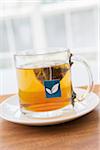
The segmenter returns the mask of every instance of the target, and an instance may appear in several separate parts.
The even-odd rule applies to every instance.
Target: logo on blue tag
[[[52,98],[57,97],[61,97],[60,83],[60,80],[45,80],[44,83],[45,88],[46,98]]]

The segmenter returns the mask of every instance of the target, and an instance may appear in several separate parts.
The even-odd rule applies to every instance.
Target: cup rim
[[[61,53],[70,52],[70,49],[60,48],[45,48],[44,51],[40,51],[43,49],[36,49],[35,51],[31,50],[25,50],[21,52],[18,52],[14,54],[15,58],[17,56],[32,56],[45,55],[52,54]],[[51,51],[50,52],[50,50],[51,50]],[[52,52],[52,50],[53,50],[53,51]]]

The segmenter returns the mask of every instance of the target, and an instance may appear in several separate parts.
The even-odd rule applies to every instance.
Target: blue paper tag
[[[61,97],[60,83],[60,80],[45,80],[44,83],[45,88],[46,98],[52,98],[57,97]]]

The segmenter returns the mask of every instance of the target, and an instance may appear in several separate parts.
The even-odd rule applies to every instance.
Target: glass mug
[[[93,85],[93,81],[92,76],[90,69],[88,65],[83,59],[78,56],[75,56],[70,53],[70,50],[66,50],[64,51],[49,52],[42,54],[44,53],[39,53],[35,54],[27,51],[22,53],[18,54],[15,55],[15,61],[17,73],[18,85],[18,93],[19,97],[20,107],[22,113],[32,117],[44,117],[49,116],[51,117],[56,115],[56,111],[59,116],[59,112],[63,111],[64,109],[70,105],[74,106],[74,102],[76,98],[79,102],[80,101],[84,100],[91,90]],[[86,93],[80,97],[73,91],[71,76],[71,67],[74,62],[75,61],[76,61],[85,65],[87,71],[89,76],[89,84],[87,88]]]

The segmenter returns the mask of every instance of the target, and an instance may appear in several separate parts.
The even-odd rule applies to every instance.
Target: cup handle
[[[85,66],[86,69],[88,74],[89,82],[88,86],[87,87],[86,91],[83,95],[79,96],[76,94],[76,100],[81,101],[82,101],[89,95],[92,90],[93,86],[93,77],[89,66],[85,60],[84,59],[84,58],[79,57],[81,56],[73,55],[73,53],[71,59],[72,63],[78,62],[79,63],[80,63]]]

